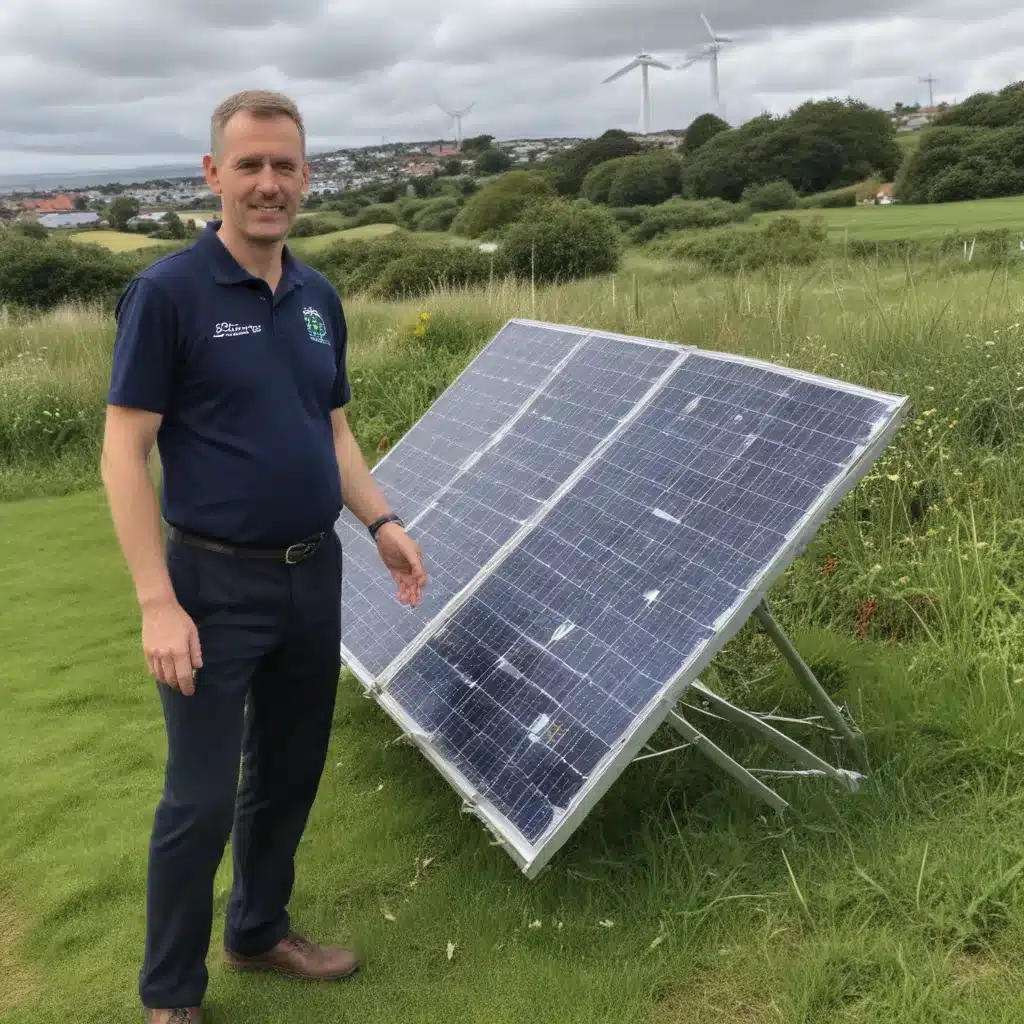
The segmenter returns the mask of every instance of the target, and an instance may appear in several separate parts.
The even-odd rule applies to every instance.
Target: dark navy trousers
[[[148,864],[145,957],[139,980],[142,1005],[155,1009],[200,1005],[208,982],[206,963],[211,938],[214,878],[230,835],[235,873],[223,930],[226,947],[251,956],[271,949],[289,930],[287,906],[292,892],[295,854],[320,782],[327,749],[339,677],[342,556],[339,538],[331,531],[314,554],[296,565],[246,558],[169,541],[166,558],[177,599],[197,624],[203,659],[191,698],[159,683],[169,749],[163,790],[154,818]]]

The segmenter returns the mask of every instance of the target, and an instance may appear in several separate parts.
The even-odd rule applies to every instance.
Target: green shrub
[[[138,257],[112,252],[104,247],[92,244],[75,244],[65,239],[41,241],[13,235],[0,242],[0,305],[7,304],[43,309],[71,300],[113,303],[142,264]]]
[[[413,230],[420,231],[444,232],[449,230],[458,213],[461,206],[460,200],[454,196],[444,195],[427,201],[417,209],[413,218]]]
[[[372,294],[381,298],[399,299],[422,295],[440,288],[469,286],[486,282],[503,267],[501,259],[470,247],[442,245],[415,247],[404,256],[386,265],[371,289]]]
[[[388,264],[407,255],[413,243],[408,235],[397,232],[375,239],[340,239],[319,251],[309,253],[305,259],[311,266],[323,273],[343,296],[369,290],[379,278]]]
[[[373,224],[388,223],[394,224],[398,222],[398,213],[393,203],[376,203],[364,207],[354,214],[348,221],[347,227],[360,227]]]
[[[640,208],[645,214],[629,233],[629,240],[635,244],[641,244],[664,233],[682,230],[711,228],[749,220],[751,213],[750,207],[717,199],[707,200],[673,200],[652,208]]]
[[[610,191],[622,165],[622,157],[598,165],[590,170],[584,179],[579,193],[589,201],[596,204],[608,204]]]
[[[610,212],[617,223],[623,227],[635,227],[643,222],[652,212],[650,207],[642,206],[637,207],[632,207],[610,208]]]
[[[620,240],[614,219],[607,210],[587,204],[554,201],[532,208],[529,215],[506,231],[503,247],[504,257],[511,272],[519,277],[544,282],[565,281],[610,272],[617,268],[620,256]]]
[[[16,223],[12,228],[12,231],[25,237],[40,240],[45,240],[49,237],[49,233],[45,226],[36,221],[29,220]]]
[[[771,212],[796,209],[797,203],[797,193],[789,181],[781,180],[758,185],[751,185],[744,189],[742,199],[754,212]]]
[[[672,153],[664,152],[622,157],[605,162],[592,169],[583,181],[580,193],[589,201],[614,207],[651,206],[664,202],[680,191],[682,166],[678,157]]]
[[[755,270],[777,265],[809,265],[821,259],[826,252],[827,232],[824,224],[817,220],[803,221],[784,216],[772,220],[761,228],[735,227],[721,228],[673,240],[669,251],[677,257],[694,261],[709,270],[726,273],[735,273],[745,270]]]
[[[338,229],[336,223],[326,216],[305,216],[296,219],[289,233],[289,237],[296,238],[311,237],[330,233]]]
[[[480,189],[467,203],[454,220],[452,228],[456,233],[469,237],[476,238],[506,226],[519,218],[530,206],[553,195],[552,187],[545,178],[533,172],[525,171],[511,171]]]

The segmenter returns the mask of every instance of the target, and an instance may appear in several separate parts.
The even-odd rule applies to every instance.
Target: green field
[[[77,232],[69,235],[70,239],[76,243],[85,244],[98,244],[117,252],[131,251],[156,246],[175,246],[175,242],[171,240],[154,239],[136,233],[107,230]]]
[[[210,966],[209,1020],[221,1022],[456,1024],[1015,1024],[1024,1018],[1024,675],[1024,336],[1019,313],[1024,271],[840,261],[733,277],[709,276],[633,253],[618,274],[545,290],[508,282],[401,303],[348,300],[353,430],[370,456],[391,446],[509,316],[573,323],[745,354],[911,396],[915,411],[893,444],[772,591],[773,609],[820,678],[865,730],[873,771],[857,796],[805,779],[771,780],[795,808],[779,822],[690,749],[630,766],[540,878],[529,883],[460,806],[455,794],[348,676],[343,676],[329,763],[299,860],[293,911],[296,924],[317,937],[358,943],[368,967],[355,983],[326,987],[224,973],[216,959],[230,864],[221,865]],[[74,309],[0,319],[0,684],[0,1023],[136,1022],[147,835],[162,781],[164,742],[160,706],[140,654],[137,609],[94,474],[113,330],[108,313]],[[701,674],[705,684],[753,709],[800,717],[812,712],[765,636],[748,627]],[[710,721],[708,733],[747,764],[779,766],[760,744]],[[834,759],[830,741],[810,739],[816,750]],[[424,337],[414,333],[422,311],[430,314]]]
[[[908,238],[927,239],[957,233],[969,235],[974,232],[1008,229],[1019,231],[1024,239],[1024,196],[944,204],[871,206],[798,212],[789,216],[809,217],[818,216],[826,222],[831,239],[841,241],[845,238],[884,241]],[[756,220],[777,215],[757,215]]]

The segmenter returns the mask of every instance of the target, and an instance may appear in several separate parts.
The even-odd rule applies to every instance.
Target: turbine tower
[[[475,105],[475,101],[467,107],[460,110],[449,110],[440,104],[437,104],[442,111],[452,118],[455,130],[457,148],[461,150],[463,139],[463,118],[472,110]]]
[[[930,73],[927,77],[922,77],[919,81],[923,84],[927,84],[929,88],[929,107],[934,108],[934,86],[940,81]]]
[[[604,80],[601,84],[607,84],[629,73],[637,68],[641,68],[641,116],[642,130],[645,135],[650,134],[651,128],[651,113],[649,69],[655,67],[671,71],[671,66],[656,59],[647,53],[641,53],[628,64]]]
[[[722,109],[720,94],[720,81],[718,57],[725,45],[734,42],[733,38],[717,34],[713,29],[705,15],[701,12],[700,16],[711,40],[698,51],[689,55],[683,64],[679,65],[678,69],[684,70],[699,62],[706,60],[710,63],[712,89],[716,111],[721,117]]]

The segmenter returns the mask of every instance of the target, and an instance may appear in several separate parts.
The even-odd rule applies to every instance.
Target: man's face
[[[309,169],[304,157],[301,136],[297,125],[287,116],[257,118],[243,110],[233,116],[223,130],[219,155],[204,160],[207,181],[213,191],[222,197],[224,221],[249,243],[272,244],[285,238],[298,212],[303,192],[309,185]]]

